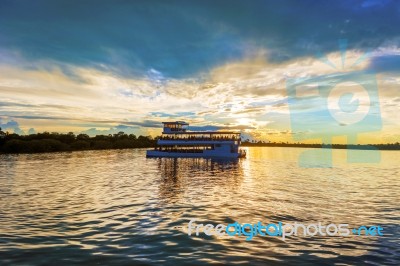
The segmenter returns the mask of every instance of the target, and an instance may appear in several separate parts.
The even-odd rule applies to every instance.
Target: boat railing
[[[161,150],[166,152],[181,153],[202,153],[205,151],[202,149],[168,149],[164,150]]]

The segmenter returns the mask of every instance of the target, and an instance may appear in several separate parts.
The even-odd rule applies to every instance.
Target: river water
[[[400,180],[399,151],[382,151],[380,164],[347,164],[346,159],[346,150],[333,150],[333,168],[299,168],[298,155],[306,149],[297,148],[263,147],[247,148],[247,158],[228,162],[200,159],[146,159],[144,149],[76,152],[23,155],[0,155],[0,265],[111,264],[125,265],[142,264],[156,265],[205,264],[209,263],[286,265],[291,264],[346,265],[362,264],[383,265],[400,265]],[[244,236],[208,236],[201,232],[199,236],[187,234],[188,222],[196,218],[195,224],[258,223],[296,223],[348,224],[350,229],[360,226],[382,226],[383,236],[359,235],[335,236],[289,236],[284,240],[278,236],[255,236],[248,242]]]

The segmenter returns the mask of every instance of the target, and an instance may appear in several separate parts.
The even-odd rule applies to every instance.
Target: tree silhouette
[[[138,138],[133,134],[128,135],[121,131],[113,135],[97,135],[93,138],[86,134],[81,134],[75,135],[72,131],[66,134],[54,132],[45,132],[27,135],[7,134],[0,130],[0,152],[7,153],[32,153],[43,152],[66,151],[92,150],[107,149],[143,148],[156,146],[156,141],[150,136],[139,136]]]
[[[66,134],[54,132],[45,132],[27,135],[19,135],[15,133],[4,132],[0,127],[0,153],[30,153],[47,152],[68,151],[91,150],[113,149],[142,148],[155,147],[158,137],[154,138],[150,136],[137,136],[133,134],[128,135],[121,131],[115,134],[90,136],[86,134],[81,134],[75,135],[72,131]],[[316,148],[326,148],[321,144],[310,144],[282,142],[266,142],[247,139],[241,143],[245,146],[276,147],[293,147]],[[383,150],[400,150],[400,142],[390,144],[358,145],[333,144],[328,146],[337,149],[371,149],[371,146]]]

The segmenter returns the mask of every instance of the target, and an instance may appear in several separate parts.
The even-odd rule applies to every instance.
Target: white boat
[[[147,150],[146,157],[166,157],[177,158],[181,157],[206,158],[229,158],[229,159],[245,157],[246,153],[245,150],[240,149],[241,137],[240,133],[228,131],[189,131],[188,128],[189,124],[182,121],[177,121],[173,122],[163,122],[163,129],[162,136],[157,141],[157,146],[151,150]]]

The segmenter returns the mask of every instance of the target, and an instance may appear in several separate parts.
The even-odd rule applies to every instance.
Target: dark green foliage
[[[90,149],[90,142],[82,140],[76,140],[78,141],[74,141],[70,146],[72,150],[85,150]]]
[[[103,140],[97,140],[99,141],[94,141],[92,144],[93,149],[112,149],[113,145],[112,142]]]
[[[156,141],[150,136],[141,136],[137,137],[133,134],[128,135],[123,132],[111,135],[98,135],[94,137],[91,137],[86,134],[78,134],[77,136],[71,132],[66,134],[53,132],[53,133],[46,132],[28,135],[9,134],[0,130],[0,152],[7,153],[34,153],[47,152],[70,151],[86,150],[109,149],[142,148],[153,147],[156,145]]]
[[[8,153],[31,153],[46,152],[65,151],[69,150],[68,145],[57,140],[53,139],[32,140],[30,141],[15,139],[11,139],[4,144],[1,151]]]

